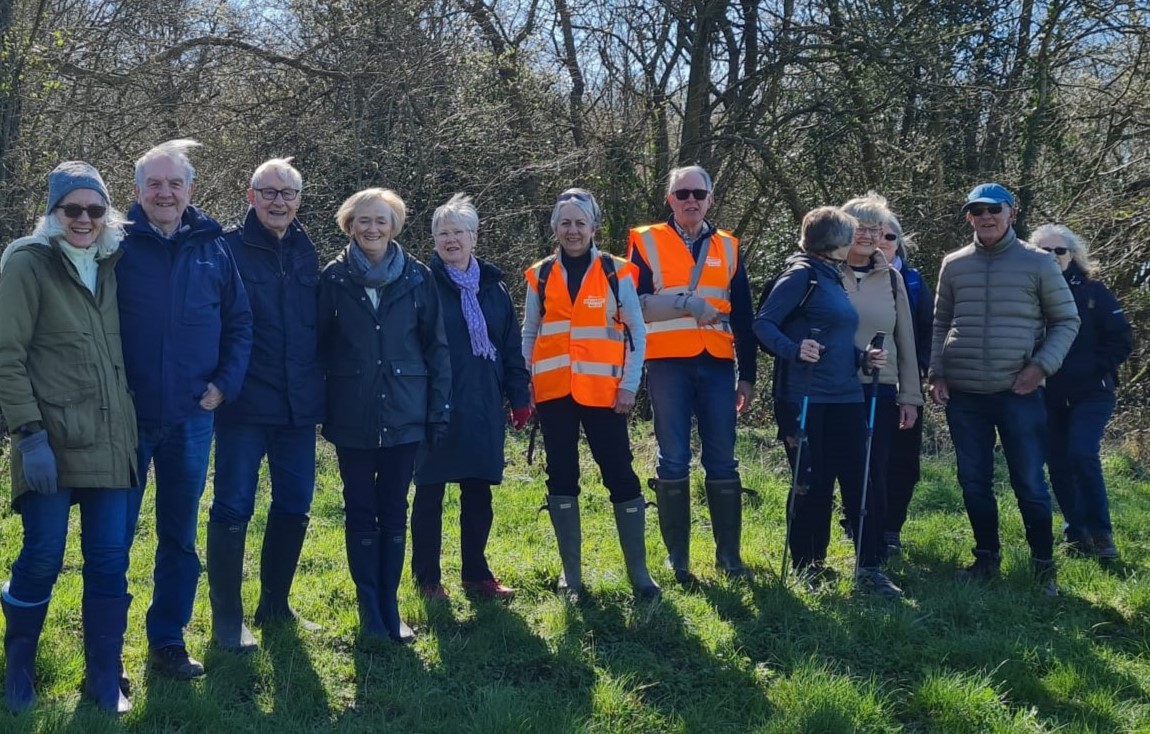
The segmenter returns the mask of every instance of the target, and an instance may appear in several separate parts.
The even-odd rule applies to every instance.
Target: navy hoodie
[[[123,352],[129,387],[134,394],[139,424],[150,427],[172,426],[205,412],[197,405],[209,382],[215,384],[229,401],[238,396],[247,367],[252,339],[252,316],[248,299],[218,222],[189,205],[175,234],[167,239],[151,226],[140,204],[134,203],[128,214],[127,236],[120,245],[124,254],[117,265]]]

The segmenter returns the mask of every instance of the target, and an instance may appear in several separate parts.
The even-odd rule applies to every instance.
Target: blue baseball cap
[[[1014,207],[1014,195],[1003,186],[997,183],[985,183],[977,186],[969,192],[962,210],[964,214],[972,205],[981,204],[1005,204]]]

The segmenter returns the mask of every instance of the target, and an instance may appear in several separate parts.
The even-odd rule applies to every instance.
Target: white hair
[[[589,220],[593,228],[598,228],[601,223],[601,211],[594,197],[588,190],[577,187],[573,187],[566,190],[560,194],[553,208],[550,220],[552,232],[556,231],[560,218],[560,212],[563,207],[569,204],[576,206]]]
[[[711,176],[702,166],[696,165],[689,165],[671,170],[668,176],[668,181],[666,193],[669,195],[673,193],[675,186],[680,180],[693,173],[700,175],[703,179],[705,188],[710,192],[713,191],[713,182]]]
[[[145,179],[143,171],[147,164],[154,160],[164,158],[172,160],[184,167],[185,171],[185,185],[191,185],[195,179],[195,170],[190,161],[188,153],[191,149],[202,146],[200,142],[190,139],[177,139],[164,142],[152,148],[135,162],[135,182],[138,188],[144,188]]]
[[[249,188],[256,189],[263,176],[270,174],[278,175],[282,179],[289,182],[291,186],[299,190],[303,188],[302,174],[291,164],[293,157],[272,158],[259,165],[252,174]]]
[[[1098,263],[1089,258],[1089,247],[1083,239],[1066,226],[1057,224],[1046,224],[1039,227],[1031,234],[1029,240],[1033,245],[1046,237],[1055,236],[1060,238],[1068,249],[1072,261],[1077,264],[1080,269],[1089,276],[1093,276],[1098,268]]]
[[[438,207],[434,212],[432,218],[432,232],[436,231],[441,223],[448,220],[454,221],[473,234],[478,232],[479,220],[478,213],[470,197],[462,193],[457,193],[446,203]]]
[[[121,211],[109,206],[103,218],[103,227],[94,244],[97,249],[97,257],[101,259],[108,257],[118,249],[125,234],[124,226],[130,223]],[[50,241],[65,238],[66,229],[55,212],[41,216],[38,220],[33,231],[33,235],[43,236]]]

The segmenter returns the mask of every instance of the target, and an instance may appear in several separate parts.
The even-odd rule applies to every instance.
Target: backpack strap
[[[629,351],[634,351],[634,345],[630,329],[621,319],[622,305],[619,293],[619,284],[615,261],[611,255],[601,252],[600,257],[601,265],[606,277],[615,302],[615,319],[623,328],[625,342],[627,343]]]
[[[545,313],[546,298],[545,297],[547,282],[556,262],[556,255],[550,255],[542,261],[540,265],[537,280],[537,293],[539,304],[539,317],[541,321]]]

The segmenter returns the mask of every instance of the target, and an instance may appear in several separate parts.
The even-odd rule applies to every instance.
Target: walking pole
[[[786,511],[786,525],[782,558],[782,566],[779,576],[781,582],[785,583],[788,572],[788,560],[789,542],[794,514],[794,499],[797,492],[803,447],[807,443],[806,428],[806,421],[814,362],[804,362],[804,385],[799,418],[799,427],[797,435],[797,444],[795,452],[795,460],[792,472],[792,483],[789,490]],[[822,330],[816,328],[811,328],[808,339],[816,340]]]
[[[880,376],[880,370],[871,368],[871,395],[867,425],[864,471],[860,505],[860,513],[856,537],[855,580],[857,586],[862,552],[863,532],[867,512],[866,507],[869,484],[871,461],[871,451],[873,439],[877,398],[877,392]],[[868,346],[868,350],[873,349],[883,349],[886,333],[878,330]]]

